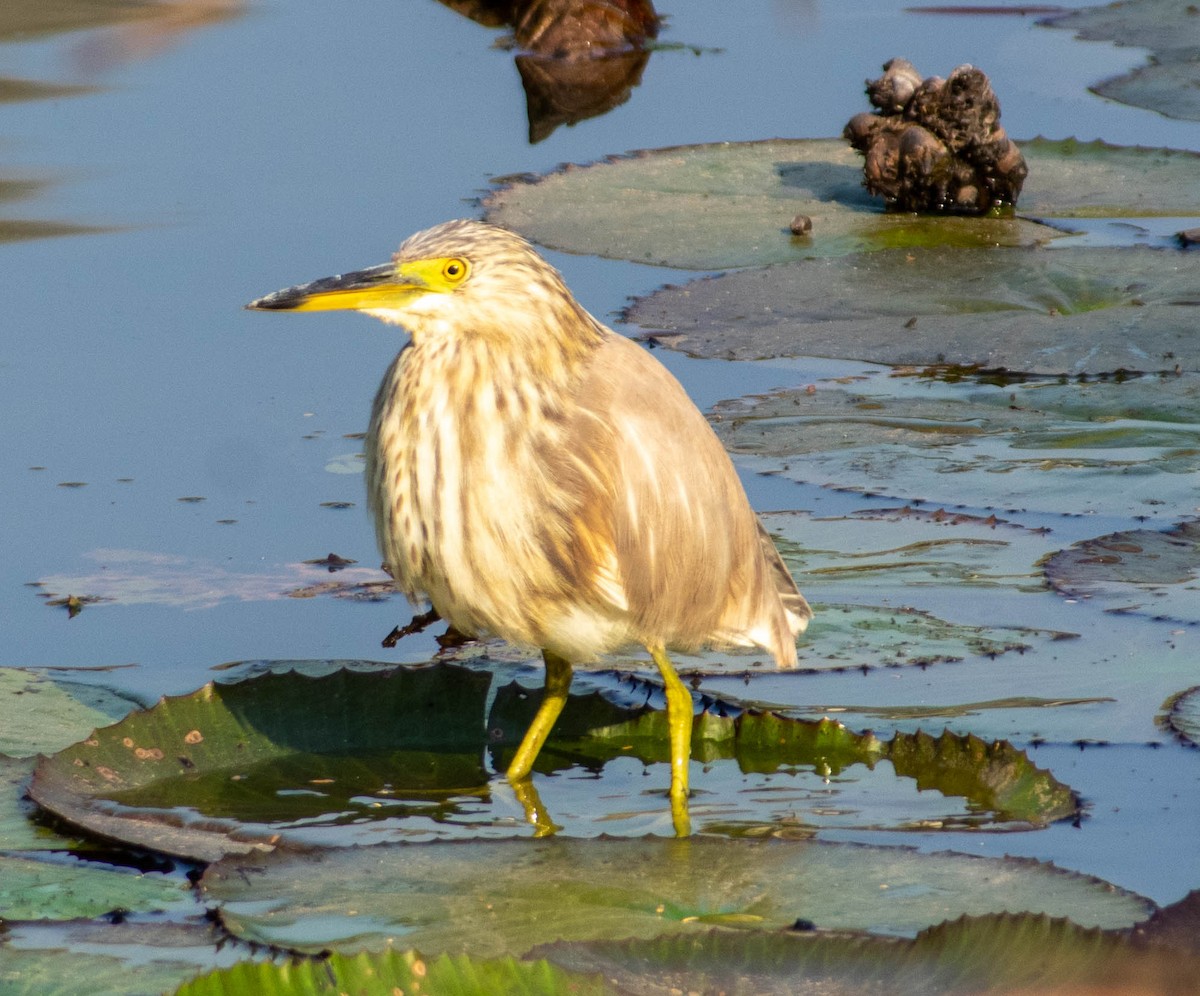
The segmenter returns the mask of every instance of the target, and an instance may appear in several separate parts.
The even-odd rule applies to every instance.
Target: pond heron
[[[638,643],[649,651],[665,683],[671,762],[670,800],[677,834],[687,834],[686,798],[694,704],[666,654],[709,647],[760,647],[782,667],[795,666],[796,640],[812,616],[772,541],[754,514],[726,451],[679,383],[647,350],[603,326],[576,301],[559,275],[522,237],[488,224],[460,219],[439,225],[407,238],[389,263],[281,290],[250,303],[252,309],[293,311],[356,310],[405,328],[411,337],[388,369],[375,397],[365,444],[368,497],[384,562],[398,588],[414,602],[424,598],[455,630],[475,636],[494,636],[543,652],[546,681],[541,704],[507,771],[508,780],[520,789],[567,699],[573,664],[594,662],[601,656]]]

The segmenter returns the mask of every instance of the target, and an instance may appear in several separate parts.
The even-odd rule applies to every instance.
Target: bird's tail
[[[792,642],[805,631],[813,615],[811,608],[807,601],[798,589],[772,538],[759,522],[759,538],[764,558],[769,566],[775,590],[783,609]]]

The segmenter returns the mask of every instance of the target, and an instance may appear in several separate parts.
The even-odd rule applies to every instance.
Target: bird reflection
[[[519,52],[514,58],[526,95],[530,144],[535,144],[550,136],[561,124],[571,125],[601,115],[626,102],[639,82],[650,55],[646,45],[656,37],[660,21],[650,0],[440,0],[443,4],[487,27],[511,27],[510,45]]]

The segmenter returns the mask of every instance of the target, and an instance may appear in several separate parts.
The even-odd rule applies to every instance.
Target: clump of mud
[[[906,212],[980,214],[1015,205],[1028,172],[1024,157],[999,124],[1000,107],[986,74],[971,65],[957,66],[946,80],[935,76],[923,80],[911,62],[897,57],[884,64],[884,76],[866,83],[866,92],[876,111],[857,114],[849,121],[842,134],[864,157],[864,185],[871,193],[884,198],[889,209]]]

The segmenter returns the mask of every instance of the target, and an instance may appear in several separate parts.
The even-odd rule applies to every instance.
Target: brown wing
[[[612,333],[595,354],[574,405],[576,413],[569,431],[573,460],[593,486],[579,489],[587,498],[580,507],[592,561],[601,565],[592,581],[599,596],[627,614],[641,643],[685,650],[708,644],[758,645],[771,652],[781,667],[795,663],[795,638],[812,614],[750,506],[729,457],[704,418],[675,378],[640,346]]]

